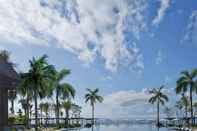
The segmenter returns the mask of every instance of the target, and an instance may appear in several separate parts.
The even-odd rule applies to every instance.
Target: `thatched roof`
[[[14,70],[13,65],[13,64],[6,62],[2,60],[0,60],[0,89],[3,88],[11,89],[15,88],[19,80],[19,77],[16,71]]]

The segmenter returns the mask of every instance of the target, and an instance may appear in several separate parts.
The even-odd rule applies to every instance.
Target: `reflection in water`
[[[167,129],[166,128],[162,128],[158,129],[158,128],[152,125],[117,125],[119,126],[111,125],[105,126],[99,125],[101,126],[97,126],[90,128],[86,128],[74,130],[71,131],[171,131]],[[64,130],[62,131],[66,131],[68,130]]]

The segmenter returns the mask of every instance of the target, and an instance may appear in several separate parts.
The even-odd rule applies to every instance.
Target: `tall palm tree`
[[[59,123],[59,110],[60,106],[59,97],[63,96],[64,94],[64,93],[68,95],[69,96],[70,96],[74,97],[75,95],[75,91],[73,87],[71,85],[63,83],[60,83],[66,76],[70,74],[70,70],[64,69],[62,69],[62,70],[58,72],[58,70],[56,73],[54,82],[55,87],[56,103],[56,108],[55,106],[56,114],[56,119],[57,117],[56,121],[58,125]]]
[[[11,108],[10,109],[12,114],[14,114],[15,110],[14,112],[14,101],[16,100],[17,96],[16,91],[14,90],[9,90],[8,93],[8,98],[11,102]]]
[[[103,97],[99,95],[98,96],[99,89],[93,89],[95,90],[87,89],[87,94],[85,96],[85,101],[86,103],[89,102],[92,108],[92,123],[94,126],[94,115],[95,105],[98,101],[100,104],[103,100]]]
[[[165,95],[162,91],[162,90],[164,87],[165,86],[161,86],[161,87],[157,89],[155,88],[154,88],[148,92],[151,94],[152,94],[152,96],[149,100],[149,103],[154,104],[156,101],[157,107],[157,126],[160,126],[159,118],[160,110],[160,104],[164,105],[166,101],[167,102],[168,102],[168,98],[167,95]]]
[[[68,101],[64,101],[62,104],[62,108],[63,107],[65,111],[66,119],[65,124],[67,128],[69,125],[69,112],[72,106],[72,104],[70,100],[66,100]]]
[[[44,56],[37,58],[39,59],[33,58],[30,62],[30,68],[28,72],[23,74],[23,78],[22,83],[23,86],[28,88],[28,89],[32,94],[34,99],[35,117],[35,130],[38,131],[38,108],[37,106],[38,102],[38,98],[42,98],[41,99],[47,96],[51,96],[52,94],[53,87],[53,83],[55,72],[54,66],[48,64],[47,60],[47,56],[45,54]]]
[[[185,71],[181,72],[181,77],[177,80],[176,91],[177,94],[183,93],[188,91],[189,89],[190,108],[191,110],[190,114],[191,113],[192,124],[194,123],[193,114],[193,91],[197,92],[197,85],[195,79],[196,81],[197,73],[197,69],[193,69],[191,72]]]
[[[25,99],[27,107],[26,112],[27,113],[25,117],[26,117],[26,124],[27,128],[29,128],[29,124],[30,112],[31,100],[32,102],[33,96],[31,90],[28,90],[32,87],[26,87],[28,86],[23,84],[25,83],[21,82],[21,84],[19,84],[18,88],[17,86],[17,91],[19,95],[20,95]],[[23,82],[24,78],[25,80],[25,75],[21,73],[20,76]],[[24,103],[24,100],[23,101]]]
[[[182,105],[185,109],[185,114],[186,120],[188,116],[188,112],[189,102],[189,98],[183,94],[182,95],[181,100],[180,100],[182,104]]]

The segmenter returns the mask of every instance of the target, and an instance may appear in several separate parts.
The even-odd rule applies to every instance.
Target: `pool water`
[[[145,125],[139,124],[141,125],[114,125],[102,126],[102,125],[94,127],[94,129],[90,128],[86,128],[74,130],[71,131],[170,131],[170,129],[165,128],[161,128],[159,129],[156,127],[152,125]],[[64,131],[69,131],[71,130],[63,129],[65,130],[61,130]]]

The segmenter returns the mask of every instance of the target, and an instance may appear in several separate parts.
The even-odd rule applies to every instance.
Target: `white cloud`
[[[152,25],[158,25],[162,20],[166,13],[166,12],[170,5],[171,0],[159,0],[160,3],[160,7],[157,13],[157,16],[153,19],[152,23],[154,24]]]
[[[97,104],[95,110],[96,108],[96,116],[102,118],[126,118],[154,118],[156,113],[156,109],[155,106],[149,103],[148,102],[148,101],[151,96],[148,92],[148,89],[143,89],[142,91],[126,90],[115,92],[104,97],[104,102],[101,104]],[[83,113],[88,113],[86,114],[83,115],[87,116],[89,115],[88,112],[92,109],[90,107],[86,107],[83,109]],[[165,89],[164,92],[170,96],[168,97],[173,96],[173,90]],[[163,113],[160,115],[165,117],[165,114]]]
[[[141,53],[136,54],[133,48],[129,49],[127,45],[132,45],[132,42],[126,42],[125,32],[129,32],[132,39],[139,39],[140,33],[146,30],[146,23],[144,19],[144,15],[146,10],[147,4],[146,0],[121,0],[123,1],[115,0],[85,0],[63,0],[59,1],[55,0],[32,0],[30,3],[29,0],[0,0],[0,34],[1,38],[8,41],[19,45],[28,44],[33,44],[49,46],[54,46],[62,48],[76,55],[81,60],[85,62],[93,62],[97,56],[101,56],[105,62],[105,67],[109,70],[116,71],[122,62],[127,64],[132,63],[133,66],[139,66],[135,63],[140,63],[139,70],[143,63],[138,61],[139,57],[141,57]]]
[[[183,40],[181,42],[187,41],[194,42],[194,43],[197,42],[197,10],[194,10],[190,16],[188,22],[184,37],[183,36]]]

